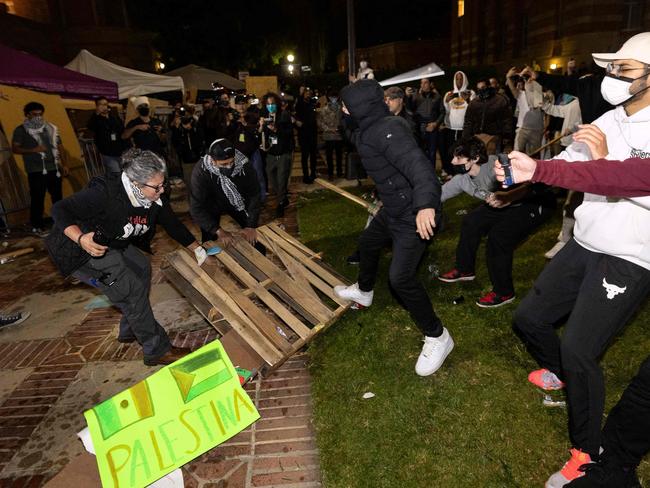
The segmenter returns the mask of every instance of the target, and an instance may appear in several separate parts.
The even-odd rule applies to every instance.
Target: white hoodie
[[[446,127],[453,130],[463,130],[465,114],[470,101],[475,97],[475,93],[471,90],[469,90],[470,94],[469,100],[465,100],[461,95],[462,92],[468,91],[468,82],[467,77],[464,72],[459,71],[454,74],[453,81],[454,90],[447,92],[443,98],[443,101],[446,113],[444,122]],[[456,83],[456,76],[459,72],[462,75],[463,81],[459,87]],[[447,102],[448,97],[451,94],[455,95]]]
[[[583,204],[578,207],[574,214],[576,219],[574,237],[579,244],[588,250],[618,257],[650,270],[650,197],[614,198],[585,193]],[[631,116],[627,115],[623,107],[620,106],[602,115],[594,123],[606,134],[609,153],[605,159],[614,160],[622,160],[632,157],[647,158],[650,166],[650,106],[645,108]],[[572,161],[584,161],[592,159],[588,148],[582,143],[574,142],[556,158]]]

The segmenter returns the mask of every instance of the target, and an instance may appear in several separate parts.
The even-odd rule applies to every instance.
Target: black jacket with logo
[[[354,121],[359,127],[352,139],[361,158],[362,163],[368,174],[374,181],[385,210],[390,217],[397,218],[408,217],[414,219],[417,212],[425,208],[434,208],[439,216],[441,207],[441,187],[432,165],[415,141],[411,128],[404,118],[391,115],[384,101],[383,88],[374,80],[360,80],[342,90],[341,96]]]

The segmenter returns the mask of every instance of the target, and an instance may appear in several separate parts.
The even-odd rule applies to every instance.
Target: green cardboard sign
[[[95,450],[102,483],[105,488],[137,488],[146,486],[219,444],[224,442],[260,418],[255,406],[241,386],[236,372],[219,341],[215,340],[177,362],[165,367],[141,382],[84,412]]]

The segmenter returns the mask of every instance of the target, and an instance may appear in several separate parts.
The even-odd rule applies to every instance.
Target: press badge
[[[243,133],[242,132],[239,136],[239,142],[240,142],[244,143],[245,141],[245,134]]]
[[[278,140],[277,136],[271,136],[270,139],[271,145],[276,145],[278,144]]]
[[[117,140],[117,138],[116,133],[111,133],[110,138],[112,142],[113,140],[113,142]]]

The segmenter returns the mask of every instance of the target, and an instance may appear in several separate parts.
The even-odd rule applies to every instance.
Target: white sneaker
[[[338,285],[334,287],[334,293],[340,298],[351,301],[360,306],[354,308],[363,308],[368,307],[372,304],[374,292],[372,291],[364,292],[359,289],[358,283],[355,283],[349,286]]]
[[[436,372],[442,365],[447,356],[452,350],[454,346],[454,342],[447,329],[443,327],[443,334],[439,337],[431,337],[425,336],[424,345],[417,361],[415,368],[416,373],[420,376],[427,376]]]

